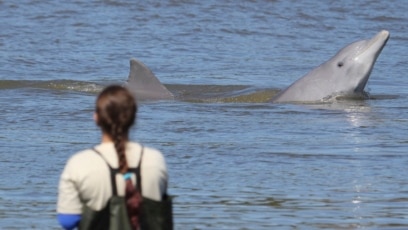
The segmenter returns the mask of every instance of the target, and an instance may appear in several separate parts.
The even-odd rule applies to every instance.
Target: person
[[[125,196],[127,191],[125,188],[126,180],[130,180],[134,186],[137,180],[135,175],[125,174],[129,168],[137,168],[143,150],[143,157],[141,163],[141,174],[142,196],[153,200],[160,201],[166,192],[168,178],[166,165],[164,157],[160,151],[129,140],[129,131],[136,119],[137,105],[136,100],[128,90],[124,87],[116,85],[112,85],[105,88],[97,97],[94,118],[96,124],[100,127],[102,135],[101,142],[92,149],[88,149],[78,152],[69,158],[61,175],[58,190],[57,213],[57,218],[61,226],[65,229],[76,229],[84,218],[82,214],[84,207],[97,211],[104,209],[112,195],[112,189],[109,165],[113,168],[118,168],[121,173],[127,176],[116,176],[116,185],[119,196]]]

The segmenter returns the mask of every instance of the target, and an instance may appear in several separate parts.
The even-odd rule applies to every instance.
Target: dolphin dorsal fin
[[[173,94],[162,84],[148,67],[138,60],[133,57],[130,61],[130,71],[127,83],[127,86],[131,92],[133,92],[138,100],[159,100],[174,99]]]

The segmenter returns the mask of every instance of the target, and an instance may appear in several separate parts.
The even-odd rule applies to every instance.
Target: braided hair
[[[127,173],[128,167],[125,151],[126,142],[128,141],[129,130],[135,121],[137,109],[137,105],[134,96],[125,88],[118,85],[112,85],[105,88],[98,96],[96,102],[97,125],[101,128],[102,132],[110,137],[114,143],[114,146],[118,157],[119,165],[119,171],[122,173]]]
[[[126,88],[116,85],[112,85],[104,89],[97,98],[96,105],[97,125],[101,128],[104,135],[108,135],[114,144],[118,159],[120,173],[128,173],[128,167],[125,151],[130,127],[134,124],[136,116],[137,108],[136,100]],[[132,229],[139,229],[139,222],[141,194],[134,187],[130,179],[126,179],[125,197],[126,201],[127,213],[129,218],[129,222]]]

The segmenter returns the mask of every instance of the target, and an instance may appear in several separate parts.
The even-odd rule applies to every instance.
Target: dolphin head
[[[361,93],[363,92],[374,65],[378,57],[389,38],[389,32],[384,30],[383,30],[370,39],[357,41],[348,45],[342,49],[334,56],[323,65],[330,65],[322,68],[330,68],[333,75],[329,78],[335,85],[337,93]]]
[[[279,93],[270,101],[274,102],[313,102],[326,101],[339,96],[349,96],[364,93],[364,89],[374,65],[378,57],[389,38],[389,32],[384,30],[368,40],[361,40],[350,44],[341,49],[338,53],[324,63],[320,65]]]

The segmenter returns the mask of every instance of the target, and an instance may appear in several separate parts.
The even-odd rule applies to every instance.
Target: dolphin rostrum
[[[345,97],[366,95],[364,89],[377,58],[388,40],[390,32],[383,30],[369,40],[361,40],[350,44],[341,49],[337,54],[327,61],[314,69],[285,89],[265,100],[278,103],[287,102],[303,103],[326,102],[341,96]],[[148,67],[133,57],[130,61],[130,71],[127,86],[134,94],[138,100],[170,100],[176,98],[156,77]],[[248,97],[247,101],[252,101],[251,97],[255,95],[242,95]],[[240,95],[232,99],[243,100]],[[269,92],[263,91],[262,94],[268,96]],[[235,101],[228,98],[223,101]]]
[[[327,101],[338,96],[343,96],[364,95],[364,89],[377,58],[388,40],[390,32],[383,30],[369,40],[361,40],[350,44],[341,49],[337,54],[327,61],[314,69],[304,76],[296,81],[288,87],[280,92],[270,100],[273,102],[322,102]]]

